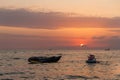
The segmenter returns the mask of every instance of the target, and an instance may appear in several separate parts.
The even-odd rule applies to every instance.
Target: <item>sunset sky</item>
[[[52,49],[50,48],[57,49],[81,49],[80,44],[84,44],[88,46],[90,48],[113,48],[117,49],[120,48],[120,0],[0,0],[0,49]]]

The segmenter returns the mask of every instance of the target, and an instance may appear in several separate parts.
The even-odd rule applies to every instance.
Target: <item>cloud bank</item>
[[[29,35],[13,34],[0,33],[0,49],[44,49],[53,48],[57,49],[62,48],[68,49],[66,48],[73,49],[77,49],[81,48],[77,46],[79,45],[75,45],[71,43],[73,42],[70,40],[78,39],[79,41],[79,37],[73,38],[72,36],[70,37],[63,37],[65,38],[61,37],[57,36],[58,37],[50,36],[52,37],[48,36],[43,36]],[[103,36],[94,36],[90,38],[91,40],[91,42],[87,44],[89,46],[87,47],[96,48],[120,48],[120,37],[119,35],[107,36],[101,35]],[[81,38],[81,40],[86,40],[86,38]]]
[[[8,9],[0,8],[0,26],[18,27],[33,28],[45,29],[49,29],[66,28],[70,28],[68,27],[77,28],[87,28],[85,27],[94,28],[120,28],[120,17],[109,18],[101,17],[90,17],[74,16],[68,16],[67,14],[56,12],[37,12],[31,11],[24,9]]]
[[[95,44],[97,44],[92,46],[96,47],[107,48],[114,48],[119,49],[120,47],[120,42],[119,44],[120,38],[120,36],[116,35],[112,36],[94,36],[90,39],[92,39],[92,43],[90,43],[90,45]]]
[[[0,33],[0,42],[1,46],[0,44],[0,49],[41,49],[56,48],[60,48],[67,47],[65,48],[70,47],[68,46],[72,43],[66,38],[66,39],[61,38],[63,37],[59,37],[55,38],[57,37],[42,36],[38,36],[34,35],[35,36],[31,35],[26,35],[16,34],[12,34]]]

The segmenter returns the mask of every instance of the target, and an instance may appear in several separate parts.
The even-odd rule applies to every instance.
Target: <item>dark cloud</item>
[[[107,22],[106,26],[113,27],[120,27],[120,17],[117,17],[113,18],[107,21]]]
[[[120,36],[111,36],[111,39],[119,39],[120,37]]]
[[[107,37],[105,36],[96,36],[92,37],[92,39],[105,39]]]
[[[107,30],[111,32],[120,33],[120,30]]]
[[[56,28],[60,22],[61,18],[62,20],[63,18],[62,19],[63,15],[59,13],[49,12],[50,13],[40,12],[33,12],[23,9],[11,10],[13,9],[0,9],[0,25],[3,26],[9,26],[22,27],[37,28]]]
[[[3,34],[5,33],[0,33],[0,49],[39,49],[54,48],[65,47],[71,43],[71,42],[67,40],[69,39],[64,39],[60,37],[48,36],[43,36],[29,35],[15,34],[5,34],[7,33]]]
[[[52,39],[56,40],[54,39],[65,39],[63,40],[67,39],[65,40],[74,39],[79,39],[79,38],[80,37],[72,37],[74,36],[71,37],[67,36],[69,37],[65,36],[53,36],[43,35],[45,36],[39,35],[34,35],[20,34],[14,34],[10,33],[12,34],[4,33],[0,33],[0,39],[4,38],[5,39],[14,38],[18,39],[16,38],[24,38],[33,39],[31,38],[38,39],[46,39],[47,40]],[[84,39],[86,38],[82,37],[80,39]]]
[[[109,28],[113,28],[115,27],[119,28],[120,26],[120,17],[111,18],[99,17],[83,17],[73,16],[69,16],[63,13],[55,12],[35,12],[24,9],[5,9],[1,8],[0,11],[0,26],[4,26],[21,27],[35,28],[50,29],[54,29],[64,27],[78,27],[83,28],[87,27],[100,28],[98,27],[107,28],[105,27]]]
[[[110,36],[104,37],[100,36],[99,38],[99,36],[97,37],[91,38],[93,39],[91,44],[89,45],[95,44],[94,48],[95,47],[98,47],[107,48],[105,47],[110,48],[118,48],[116,49],[120,48],[120,42],[119,42],[120,40],[120,36]]]
[[[116,48],[120,48],[120,41],[119,43],[120,39],[120,38],[116,37],[113,37],[109,38],[107,41],[106,39],[106,43],[110,44],[109,45],[109,47]]]

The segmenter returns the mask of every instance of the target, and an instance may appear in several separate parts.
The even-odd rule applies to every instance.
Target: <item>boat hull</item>
[[[28,62],[33,63],[51,63],[58,62],[62,56],[54,56],[50,57],[30,57],[28,60]]]
[[[99,63],[99,61],[93,60],[87,60],[86,63]]]

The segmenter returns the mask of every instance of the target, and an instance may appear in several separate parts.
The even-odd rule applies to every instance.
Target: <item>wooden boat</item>
[[[33,63],[51,63],[58,62],[62,56],[54,56],[50,57],[30,57],[28,60],[28,62]]]

